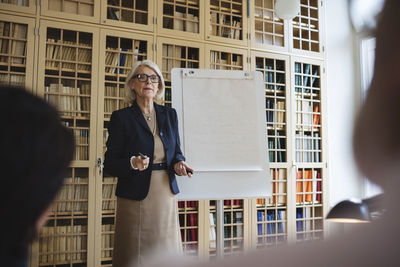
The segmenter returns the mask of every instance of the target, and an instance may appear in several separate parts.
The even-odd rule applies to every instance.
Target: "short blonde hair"
[[[161,71],[157,65],[153,61],[149,60],[145,60],[141,61],[137,61],[128,75],[125,82],[125,102],[132,104],[136,99],[136,95],[135,91],[130,88],[130,82],[136,74],[136,72],[139,67],[145,66],[150,68],[155,71],[158,76],[160,80],[158,84],[159,89],[156,95],[155,99],[158,103],[162,98],[163,93],[164,95],[165,85],[165,84],[163,76]]]

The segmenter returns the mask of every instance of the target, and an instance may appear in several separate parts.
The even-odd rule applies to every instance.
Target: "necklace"
[[[145,114],[143,113],[144,116],[146,120],[150,121],[152,116],[151,112],[150,114]]]
[[[152,119],[153,115],[153,111],[151,111],[151,112],[147,114],[145,113],[143,113],[144,116],[146,120],[150,121]]]

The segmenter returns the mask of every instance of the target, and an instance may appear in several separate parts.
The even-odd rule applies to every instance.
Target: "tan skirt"
[[[169,182],[167,171],[161,170],[152,172],[150,187],[148,195],[144,200],[140,201],[118,198],[117,203],[117,209],[113,258],[113,267],[130,267],[137,266],[148,263],[154,256],[161,253],[182,255],[182,246],[180,234],[176,195],[171,192]]]

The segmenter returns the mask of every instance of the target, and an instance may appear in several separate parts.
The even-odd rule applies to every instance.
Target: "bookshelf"
[[[291,44],[294,53],[300,52],[299,53],[317,56],[318,53],[324,53],[323,48],[322,39],[323,35],[320,34],[323,28],[323,23],[319,23],[323,20],[323,15],[324,13],[320,11],[322,7],[321,1],[315,0],[300,0],[300,14],[292,20],[291,24],[291,28],[292,44]],[[303,52],[308,51],[308,54]]]
[[[251,6],[250,8],[252,16],[251,17],[251,48],[269,49],[273,49],[277,51],[288,51],[288,22],[281,19],[277,17],[274,10],[275,4],[275,0],[257,0],[255,1],[251,1]]]
[[[64,264],[72,266],[76,264],[93,265],[94,252],[91,247],[95,236],[94,231],[95,214],[94,210],[95,198],[95,178],[93,174],[95,166],[90,163],[96,161],[96,132],[95,128],[97,91],[91,88],[98,88],[97,81],[93,77],[98,69],[93,70],[93,66],[98,66],[98,57],[92,56],[100,52],[95,41],[99,38],[98,29],[75,24],[41,20],[41,27],[42,33],[39,39],[39,51],[38,92],[47,102],[57,107],[63,123],[74,131],[76,143],[76,151],[74,160],[71,165],[70,173],[56,203],[57,208],[53,210],[50,220],[47,225],[48,234],[45,228],[40,234],[43,238],[39,240],[38,249],[39,253],[38,262],[32,262],[32,266],[59,266]],[[47,242],[53,243],[53,247],[49,246]]]
[[[154,6],[156,3],[156,1],[148,0],[111,0],[107,1],[101,1],[101,23],[105,25],[115,26],[119,28],[136,29],[150,32],[154,32],[154,22],[155,18],[154,11]]]
[[[205,212],[205,208],[204,201],[198,200],[186,200],[184,201],[178,201],[178,207],[179,219],[181,230],[181,236],[183,248],[185,255],[198,259],[200,259],[204,253],[204,248],[200,246],[204,243],[204,229],[200,227],[203,224]]]
[[[165,81],[165,92],[163,102],[164,105],[171,106],[172,101],[171,88],[171,68],[203,68],[204,49],[203,45],[198,43],[189,41],[173,40],[169,38],[157,37],[157,44],[157,61],[159,65]]]
[[[89,185],[87,168],[70,168],[64,185],[58,196],[57,201],[54,203],[49,220],[42,230],[39,235],[39,264],[43,266],[54,266],[57,264],[74,264],[87,262],[88,240],[88,189]]]
[[[35,23],[34,19],[26,18],[18,18],[8,15],[2,15],[0,22],[0,82],[9,84],[20,85],[32,88],[33,77],[33,73],[26,69],[33,69],[33,45],[29,45],[34,43],[33,32]]]
[[[155,1],[123,0],[95,1],[91,0],[0,1],[0,77],[6,84],[17,80],[58,108],[63,123],[74,131],[76,138],[76,156],[70,167],[65,184],[53,208],[49,222],[39,235],[39,240],[31,246],[30,266],[112,266],[116,199],[114,195],[117,179],[101,171],[107,136],[107,127],[112,111],[127,106],[123,101],[125,77],[135,61],[147,58],[158,63],[165,78],[166,88],[162,104],[171,106],[171,68],[178,67],[235,70],[255,70],[263,73],[267,121],[266,121],[273,194],[253,199],[223,199],[221,209],[216,204],[217,200],[185,200],[178,203],[183,248],[186,254],[199,259],[213,259],[241,253],[249,249],[272,247],[284,243],[294,243],[323,238],[325,229],[324,216],[326,212],[328,186],[326,124],[326,98],[324,47],[324,10],[320,0],[301,0],[301,14],[291,21],[282,21],[274,16],[274,0],[243,1],[239,0],[171,0]],[[227,232],[221,241],[216,240],[222,223]]]
[[[180,36],[185,37],[192,39],[202,39],[204,35],[204,23],[200,20],[205,17],[203,16],[204,2],[206,1],[194,0],[183,0],[175,1],[166,0],[162,1],[159,1],[157,9],[157,30],[159,34],[167,35],[172,34],[176,36]]]
[[[91,0],[43,0],[41,3],[41,14],[45,16],[50,16],[56,18],[64,18],[70,20],[85,21],[95,23],[99,22],[99,14],[100,8],[99,1]]]
[[[326,148],[325,127],[323,123],[325,106],[324,93],[322,86],[324,83],[324,64],[322,61],[293,57],[292,60],[292,83],[295,85],[292,88],[293,99],[292,97],[292,107],[294,107],[292,137],[294,133],[294,142],[293,157],[295,164],[296,212],[296,234],[295,241],[299,242],[316,239],[322,239],[324,234],[324,217],[326,198],[323,187],[327,180],[326,173]]]
[[[0,10],[11,11],[21,12],[29,14],[34,14],[36,11],[36,1],[32,0],[0,0]]]
[[[232,48],[227,49],[223,47],[214,45],[206,45],[205,49],[208,56],[206,63],[206,66],[211,69],[230,70],[247,70],[248,66],[247,59],[248,61],[248,56],[247,50],[242,49]]]
[[[206,2],[206,27],[205,25],[206,32],[206,40],[246,46],[248,40],[247,33],[247,12],[246,14],[247,6],[246,1],[242,0],[210,0]]]

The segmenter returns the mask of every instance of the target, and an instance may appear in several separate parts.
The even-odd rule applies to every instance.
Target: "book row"
[[[41,265],[50,264],[54,262],[59,263],[65,261],[78,261],[86,259],[87,243],[87,226],[83,225],[75,225],[73,226],[60,226],[50,227],[46,226],[42,228],[39,240],[39,259]]]
[[[239,16],[233,16],[215,12],[211,12],[210,15],[210,23],[209,32],[214,36],[218,36],[233,39],[240,40],[241,38],[241,32],[242,28],[241,21],[241,17]]]
[[[47,39],[46,52],[46,68],[50,67],[55,68],[60,67],[60,63],[62,63],[61,68],[66,69],[75,70],[77,65],[77,70],[91,71],[91,65],[89,64],[92,60],[92,50],[90,44],[81,43],[77,43],[72,41],[62,40],[57,40],[49,38]],[[81,64],[83,63],[89,63],[87,64]]]
[[[172,7],[170,9],[174,8],[173,7],[169,5],[165,5],[164,7],[164,11],[168,11],[164,13],[163,24],[163,28],[171,29],[189,32],[195,33],[199,33],[199,17],[195,14],[183,12],[168,10],[168,7]]]
[[[105,98],[104,103],[104,112],[108,114],[110,114],[114,111],[121,108],[125,107],[124,101],[120,99],[109,99]]]
[[[163,58],[162,69],[165,80],[171,80],[170,72],[172,68],[199,68],[199,48],[193,48],[175,45],[163,44]]]
[[[182,242],[185,242],[198,241],[198,215],[197,213],[194,213],[190,214],[179,214],[179,221],[181,228],[181,234]],[[185,219],[185,215],[186,217],[186,222]]]
[[[102,195],[103,199],[102,206],[102,210],[115,210],[116,208],[116,199],[115,195],[116,187],[116,181],[114,177],[104,177],[103,184],[103,188]]]
[[[285,162],[286,160],[285,140],[284,138],[270,138],[269,137],[268,142],[269,162]]]
[[[0,62],[8,62],[8,56],[12,56],[11,64],[25,64],[26,48],[27,29],[27,25],[0,21],[0,52],[3,56],[0,56]]]
[[[106,224],[102,225],[102,248],[101,257],[104,258],[111,258],[112,256],[113,249],[114,245],[114,234],[115,228],[114,224]]]
[[[273,180],[272,185],[273,192],[272,201],[273,202],[269,204],[276,205],[285,205],[286,203],[286,174],[284,169],[270,169],[272,180]]]
[[[229,70],[233,68],[238,68],[242,69],[243,65],[242,55],[235,55],[233,54],[216,51],[211,51],[210,54],[211,60],[211,64],[215,70],[216,69]]]
[[[60,111],[62,115],[67,116],[80,116],[85,117],[89,116],[90,108],[90,83],[81,83],[80,87],[68,86],[56,83],[51,83],[50,85],[45,87],[45,100],[50,104],[56,107]]]
[[[283,241],[285,237],[283,235],[287,232],[286,227],[286,210],[282,209],[276,210],[257,210],[257,231],[258,239],[257,244],[270,243],[274,243],[276,240],[276,236],[278,237],[278,241]]]
[[[304,99],[296,99],[296,127],[298,128],[300,127],[306,130],[317,129],[320,123],[320,112],[319,103]]]
[[[304,207],[300,208],[296,208],[296,225],[297,239],[308,239],[313,238],[314,235],[323,234],[321,228],[322,224],[322,220],[321,216],[317,214],[317,213],[321,212],[319,210],[315,209],[312,207]]]
[[[321,172],[314,170],[308,169],[304,169],[306,170],[301,170],[297,171],[296,176],[296,204],[305,203],[321,203],[322,199],[322,189]]]
[[[127,22],[142,24],[147,24],[148,15],[147,6],[147,1],[138,1],[134,2],[136,7],[133,7],[131,1],[124,1],[110,0],[106,2],[108,3],[107,10],[107,18],[109,19]]]
[[[53,212],[59,213],[62,212],[87,212],[88,208],[88,179],[86,178],[75,177],[73,180],[72,177],[66,177],[64,185],[58,194],[55,210]]]
[[[29,0],[1,0],[0,2],[2,3],[6,3],[20,6],[28,6],[29,4]]]
[[[136,40],[134,42],[134,50],[130,49],[122,48],[116,49],[108,47],[107,48],[105,60],[105,74],[122,74],[127,75],[131,70],[133,63],[137,62],[138,60],[142,60],[144,53],[140,49],[140,41]]]
[[[266,104],[266,114],[267,126],[271,126],[273,125],[270,123],[274,123],[279,124],[276,126],[282,126],[285,122],[284,113],[285,115],[285,101],[283,100],[277,100],[269,98],[266,98],[265,102]]]
[[[321,158],[320,153],[321,155],[320,143],[321,139],[319,133],[320,132],[313,132],[312,135],[308,132],[303,133],[305,134],[300,133],[296,133],[295,146],[295,151],[296,162],[321,162]]]
[[[0,83],[16,85],[17,86],[24,86],[25,84],[25,75],[21,75],[11,74],[11,75],[3,73],[0,73]]]
[[[186,204],[186,208],[188,208],[190,210],[197,209],[198,203],[198,201],[178,201],[178,207],[179,209],[183,209],[185,208],[185,204]]]

